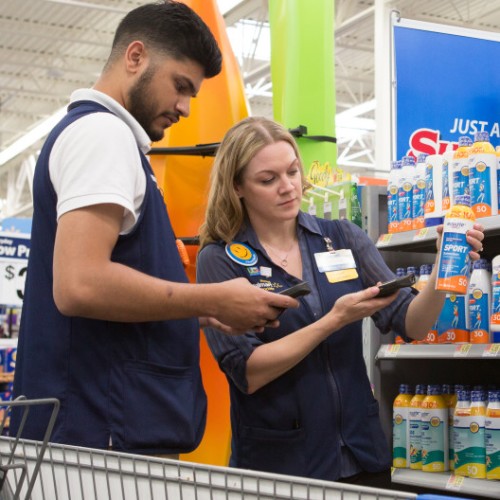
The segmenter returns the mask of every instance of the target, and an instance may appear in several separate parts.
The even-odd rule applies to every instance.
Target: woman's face
[[[296,217],[300,208],[302,193],[302,181],[298,159],[292,146],[287,141],[280,141],[266,146],[258,152],[249,163],[244,171],[241,184],[235,186],[238,196],[242,199],[251,220],[255,221],[257,219],[267,222],[286,221]]]

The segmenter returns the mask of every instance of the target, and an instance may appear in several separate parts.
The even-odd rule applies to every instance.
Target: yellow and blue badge
[[[249,267],[253,266],[257,263],[258,259],[257,255],[254,249],[247,245],[243,243],[239,242],[232,242],[226,245],[225,250],[229,258],[238,264]]]

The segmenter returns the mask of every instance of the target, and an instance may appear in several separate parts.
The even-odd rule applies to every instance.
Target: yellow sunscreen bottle
[[[488,404],[486,412],[485,425],[486,468],[486,479],[500,480],[500,391],[496,390],[488,392]]]
[[[409,455],[408,451],[409,435],[408,416],[410,404],[412,398],[411,389],[408,384],[400,384],[399,393],[395,399],[393,405],[393,466],[399,468],[405,468],[409,466]]]
[[[426,395],[426,386],[422,384],[417,384],[415,391],[415,394],[410,401],[409,416],[409,443],[410,469],[422,470],[421,438],[421,404]]]
[[[454,464],[454,474],[467,477],[468,475],[468,460],[467,456],[468,452],[468,443],[470,420],[470,391],[464,390],[457,390],[457,403],[454,410],[453,429]]]
[[[422,411],[421,415],[422,427],[422,471],[427,472],[443,472],[448,470],[448,455],[449,451],[448,438],[448,411],[446,403],[442,395],[442,389],[440,385],[434,384],[428,386],[427,394],[422,403]]]

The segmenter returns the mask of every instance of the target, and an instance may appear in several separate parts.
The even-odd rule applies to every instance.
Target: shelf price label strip
[[[401,344],[388,344],[385,348],[385,356],[388,357],[397,357],[398,354],[401,346],[399,345]]]
[[[427,227],[417,230],[415,235],[413,237],[413,241],[417,241],[425,239],[429,231],[429,228]]]
[[[449,490],[460,491],[464,483],[464,479],[466,479],[462,476],[455,475],[451,474],[446,484],[446,489]]]
[[[389,245],[392,239],[393,234],[391,233],[384,233],[386,234],[381,234],[377,242],[377,246],[382,247],[380,246],[385,246]]]
[[[468,356],[472,346],[472,344],[461,344],[457,345],[453,356],[456,357],[466,357]]]
[[[497,357],[500,352],[500,344],[496,343],[497,344],[489,344],[484,346],[484,349],[482,355],[484,357]]]

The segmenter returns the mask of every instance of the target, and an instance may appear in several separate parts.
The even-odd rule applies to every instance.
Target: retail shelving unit
[[[500,344],[473,345],[469,344],[427,345],[409,345],[393,344],[393,335],[383,336],[377,333],[373,324],[369,330],[369,335],[377,340],[371,342],[371,353],[375,352],[375,362],[371,369],[372,380],[375,394],[381,405],[381,416],[387,436],[392,436],[392,404],[400,383],[416,384],[421,383],[458,383],[479,384],[498,383],[500,379]],[[424,229],[389,235],[382,233],[376,244],[391,268],[433,262],[435,258],[437,233],[435,226]],[[500,498],[500,482],[465,478],[448,473],[427,473],[405,469],[395,469],[392,478],[392,482],[449,491],[450,495],[454,493],[466,494],[484,498]],[[500,215],[477,220],[485,227],[484,257],[490,260],[500,252]]]

